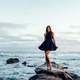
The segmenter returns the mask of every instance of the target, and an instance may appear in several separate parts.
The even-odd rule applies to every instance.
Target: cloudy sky
[[[58,37],[73,39],[80,41],[80,35],[79,37],[80,31],[80,21],[79,23],[80,19],[80,0],[0,0],[0,40],[1,42],[6,41],[10,42],[11,41],[24,41],[29,38],[30,39],[34,39],[34,41],[36,36],[36,39],[39,39],[38,34],[40,37],[40,35],[42,36],[45,30],[46,25],[49,24],[50,24],[55,31]]]
[[[68,25],[74,25],[72,24],[79,25],[80,23],[79,24],[80,18],[80,0],[0,0],[0,21],[3,22],[21,23],[23,24],[30,23],[46,24],[53,24],[61,26],[63,25],[67,26]]]

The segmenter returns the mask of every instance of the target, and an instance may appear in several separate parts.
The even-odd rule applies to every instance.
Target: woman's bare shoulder
[[[56,33],[52,32],[52,36],[53,35]]]

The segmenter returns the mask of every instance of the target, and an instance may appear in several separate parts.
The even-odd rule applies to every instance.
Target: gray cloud
[[[29,34],[29,32],[27,35],[28,29],[27,28],[31,26],[19,24],[7,23],[0,23],[0,42],[5,42],[18,41],[24,41],[31,40],[31,37],[34,38],[32,40],[34,40],[40,38],[40,37],[33,34]]]
[[[69,34],[74,35],[80,35],[80,32],[73,32],[67,31],[69,32],[61,32],[66,35],[71,35]]]
[[[78,29],[80,28],[80,25],[72,25],[68,27]]]

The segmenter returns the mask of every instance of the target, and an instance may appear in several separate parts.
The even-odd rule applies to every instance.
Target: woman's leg
[[[47,68],[51,70],[52,66],[50,59],[50,51],[48,50],[46,51],[45,52],[45,60],[47,64]]]

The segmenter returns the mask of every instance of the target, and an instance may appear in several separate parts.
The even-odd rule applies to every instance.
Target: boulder
[[[7,59],[6,63],[9,64],[18,63],[19,61],[19,59],[17,58],[11,58]]]
[[[49,69],[48,71],[46,66],[48,65],[45,63],[35,68],[37,69],[35,69],[36,75],[32,76],[29,80],[80,80],[80,77],[74,73],[73,73],[69,71],[67,66],[63,66],[63,68],[60,64],[56,64],[55,62],[52,62],[52,68],[54,68],[50,71]]]

